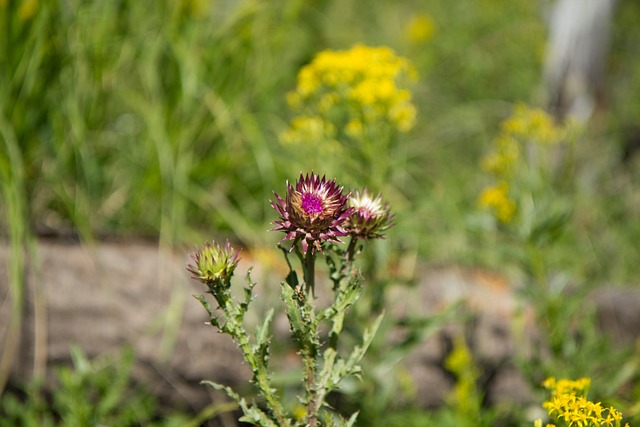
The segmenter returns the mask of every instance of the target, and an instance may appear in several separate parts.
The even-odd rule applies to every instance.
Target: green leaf
[[[355,413],[351,415],[351,416],[347,422],[345,423],[345,427],[353,427],[357,419],[357,417],[359,414],[359,412],[355,412]]]
[[[239,304],[239,309],[235,317],[238,322],[242,322],[251,302],[252,302],[253,298],[253,290],[256,285],[256,282],[252,282],[251,275],[252,268],[249,268],[246,277],[246,281],[248,286],[244,288],[244,301]]]
[[[365,330],[363,336],[363,341],[361,346],[356,346],[352,352],[345,366],[346,372],[347,375],[358,372],[360,369],[356,366],[360,361],[368,349],[376,334],[379,327],[384,316],[384,312],[378,316],[374,322],[371,327]]]
[[[205,309],[209,315],[209,317],[213,317],[212,311],[210,307],[210,304],[206,298],[202,295],[194,295],[193,297],[201,303],[201,304]]]
[[[274,313],[274,309],[272,308],[266,313],[264,320],[257,328],[255,334],[255,340],[256,342],[253,348],[254,357],[258,360],[260,360],[265,367],[268,365],[270,338],[269,331]]]
[[[305,331],[308,329],[303,317],[294,289],[284,283],[281,287],[282,291],[282,298],[286,305],[286,312],[294,339],[300,344],[304,342]]]
[[[563,210],[563,211],[552,213],[543,218],[539,223],[535,224],[529,235],[529,241],[539,246],[547,244],[554,243],[563,233],[572,215],[571,210]]]
[[[244,398],[242,398],[229,387],[218,383],[206,380],[202,380],[201,384],[208,385],[218,390],[223,391],[240,406],[243,412],[244,416],[239,419],[241,421],[264,427],[278,427],[268,415],[254,405],[249,406]]]
[[[256,343],[261,346],[263,342],[268,342],[269,338],[269,334],[268,334],[270,327],[274,314],[274,310],[272,307],[266,314],[264,320],[258,327],[256,330]]]

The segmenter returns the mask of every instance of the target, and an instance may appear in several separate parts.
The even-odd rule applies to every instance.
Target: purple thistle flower
[[[357,191],[349,199],[349,204],[353,210],[345,225],[348,234],[354,237],[365,239],[384,238],[382,233],[393,226],[394,215],[390,215],[390,212],[388,203],[384,203],[379,195],[373,197],[366,189],[361,192]]]
[[[347,206],[348,194],[343,194],[343,187],[337,185],[335,180],[327,181],[325,177],[321,178],[313,173],[305,175],[301,174],[294,188],[287,180],[287,189],[286,200],[274,192],[276,200],[271,202],[272,207],[276,210],[282,219],[274,222],[275,226],[271,231],[282,231],[286,233],[283,240],[293,240],[294,247],[300,241],[302,252],[306,254],[310,249],[312,253],[316,250],[322,251],[322,241],[342,242],[338,237],[348,235],[342,224],[352,214],[352,209]]]
[[[221,246],[215,242],[205,242],[203,248],[199,249],[191,255],[194,263],[188,265],[187,270],[191,273],[193,278],[207,285],[213,285],[220,282],[227,286],[232,275],[238,263],[238,254],[228,241],[226,241],[225,245]]]

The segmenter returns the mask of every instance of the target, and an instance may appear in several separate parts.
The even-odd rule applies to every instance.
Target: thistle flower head
[[[352,236],[365,239],[383,238],[383,232],[391,227],[394,216],[390,214],[388,203],[384,203],[379,195],[374,197],[366,189],[361,192],[357,191],[349,199],[349,204],[353,210],[345,225],[347,232]]]
[[[221,246],[215,242],[206,242],[203,247],[192,254],[193,264],[188,265],[187,270],[191,273],[193,278],[198,280],[205,284],[210,285],[217,283],[221,283],[228,285],[230,279],[238,263],[238,253],[233,249],[227,240],[225,245]]]
[[[282,218],[274,222],[275,226],[271,231],[282,231],[286,233],[284,240],[293,240],[295,245],[300,242],[304,254],[311,250],[322,250],[321,245],[323,241],[340,242],[339,237],[348,234],[342,226],[353,210],[346,205],[349,194],[343,194],[343,187],[337,185],[335,180],[327,181],[325,177],[321,178],[313,173],[305,175],[301,174],[294,187],[287,181],[287,189],[286,200],[274,192],[276,201],[270,203]]]

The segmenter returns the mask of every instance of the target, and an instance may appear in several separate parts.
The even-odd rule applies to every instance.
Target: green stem
[[[315,296],[315,264],[316,254],[309,248],[302,259],[304,280],[306,293],[310,298],[305,304],[307,304],[309,318],[308,323],[307,336],[302,345],[301,351],[304,365],[307,409],[307,427],[315,427],[318,422],[317,418],[321,403],[318,399],[319,398],[316,381],[317,363],[318,340],[317,321],[314,310],[312,300]]]
[[[315,254],[309,248],[304,257],[303,270],[304,278],[307,294],[308,295],[310,294],[313,299],[315,296]]]
[[[254,383],[258,388],[265,399],[269,409],[276,421],[278,425],[284,427],[289,425],[275,390],[271,385],[267,367],[263,361],[256,357],[250,343],[248,335],[242,325],[238,323],[236,314],[238,309],[230,299],[226,299],[224,306],[224,310],[227,321],[221,330],[233,337],[239,347],[243,353],[244,359],[248,362],[252,369]]]
[[[346,256],[346,260],[347,268],[349,269],[355,258],[355,252],[357,241],[357,237],[353,236],[352,236],[349,243],[347,250]]]
[[[302,353],[305,373],[305,381],[307,412],[307,422],[306,427],[315,427],[318,422],[318,413],[322,404],[321,397],[319,393],[319,385],[316,378],[318,367],[317,359],[319,338],[318,337],[317,319],[310,303],[308,303],[310,309],[308,322],[307,336],[301,349]]]
[[[315,427],[317,424],[317,417],[319,408],[318,395],[316,387],[316,377],[315,379],[316,364],[315,355],[311,354],[311,350],[304,355],[305,373],[305,384],[307,395],[307,427]]]

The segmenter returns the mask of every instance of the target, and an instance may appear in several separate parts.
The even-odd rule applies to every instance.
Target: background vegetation
[[[549,1],[511,0],[407,1],[303,0],[260,1],[254,0],[145,0],[95,1],[67,0],[0,0],[0,234],[13,248],[9,271],[14,305],[13,327],[20,318],[24,255],[37,235],[77,236],[91,242],[105,236],[150,237],[167,247],[200,241],[206,236],[229,236],[247,246],[271,245],[277,237],[262,232],[275,217],[267,200],[309,165],[294,147],[283,145],[279,138],[291,117],[285,94],[295,87],[297,71],[323,49],[346,49],[357,43],[388,46],[413,62],[420,76],[412,89],[418,110],[417,124],[387,159],[390,175],[384,191],[398,217],[388,239],[405,256],[413,256],[426,263],[481,265],[510,274],[516,269],[507,262],[509,248],[479,210],[476,197],[488,180],[479,163],[517,102],[541,106],[544,99],[541,78],[546,39],[545,17],[550,6]],[[622,1],[617,11],[607,78],[608,104],[589,124],[577,143],[573,219],[553,248],[553,267],[561,266],[585,286],[604,283],[634,284],[640,276],[640,157],[624,155],[639,137],[640,104],[635,94],[640,93],[639,31],[640,5]],[[347,172],[337,180],[354,186],[358,179]]]

